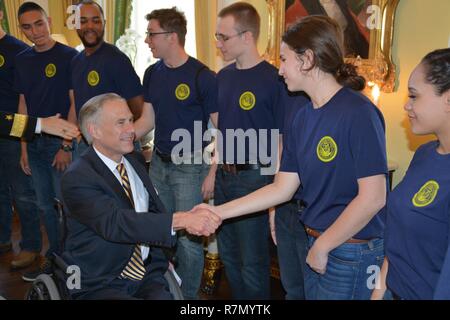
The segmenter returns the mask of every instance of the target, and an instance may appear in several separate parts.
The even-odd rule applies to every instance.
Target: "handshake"
[[[173,219],[173,228],[175,231],[179,230],[184,229],[189,233],[193,235],[202,236],[209,236],[215,232],[217,228],[221,225],[222,219],[218,211],[214,206],[210,206],[205,204],[200,204],[188,212],[178,212],[174,214]]]

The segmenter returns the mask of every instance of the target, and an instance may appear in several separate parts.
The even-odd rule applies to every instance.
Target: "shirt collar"
[[[114,172],[117,168],[117,167],[120,163],[124,163],[124,158],[123,156],[119,164],[104,155],[93,146],[93,148],[96,153],[99,157],[110,170],[110,171]]]

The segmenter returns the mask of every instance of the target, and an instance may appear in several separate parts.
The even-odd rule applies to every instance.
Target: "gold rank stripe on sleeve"
[[[12,127],[11,129],[10,136],[17,137],[19,138],[22,137],[26,129],[28,121],[28,116],[26,115],[19,114],[15,114]]]

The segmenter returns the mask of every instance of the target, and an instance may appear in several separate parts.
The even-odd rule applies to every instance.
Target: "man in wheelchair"
[[[162,248],[171,248],[175,243],[175,231],[183,229],[193,234],[207,236],[213,233],[221,222],[220,218],[211,212],[196,214],[185,212],[167,213],[161,203],[146,171],[143,157],[133,151],[135,137],[146,133],[141,128],[142,122],[135,128],[132,115],[125,100],[115,94],[106,94],[92,98],[84,105],[79,114],[80,128],[85,138],[91,146],[80,158],[71,165],[62,179],[62,194],[67,220],[67,237],[64,251],[58,269],[65,270],[69,266],[80,271],[80,286],[67,288],[72,299],[173,299],[167,279],[168,260]],[[57,257],[53,264],[59,265]]]

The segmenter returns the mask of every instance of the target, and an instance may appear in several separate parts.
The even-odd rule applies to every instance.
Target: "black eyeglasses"
[[[151,38],[152,37],[159,34],[165,34],[174,33],[171,31],[155,32],[152,32],[146,31],[146,36]]]
[[[239,36],[248,31],[246,30],[242,31],[237,33],[237,34],[229,36],[223,34],[217,33],[214,36],[215,40],[221,42],[225,42],[231,39],[232,38]]]

